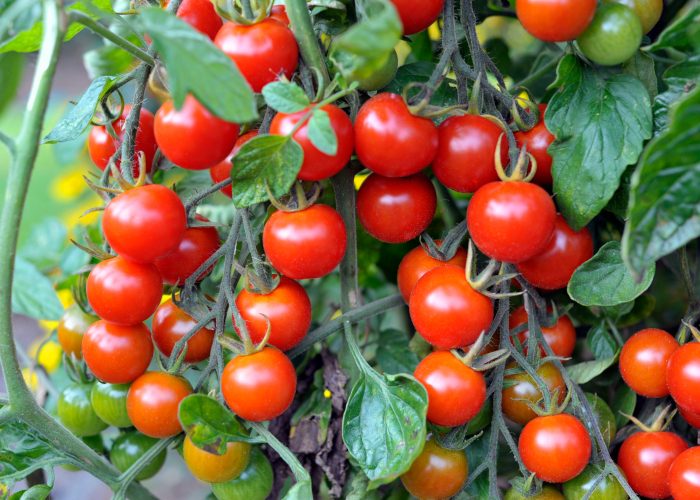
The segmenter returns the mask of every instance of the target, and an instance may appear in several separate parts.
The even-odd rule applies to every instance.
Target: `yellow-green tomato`
[[[379,69],[373,72],[369,75],[365,77],[354,77],[348,78],[348,83],[358,82],[358,89],[364,91],[373,91],[381,89],[390,83],[396,74],[398,66],[398,57],[396,51],[391,51],[385,64]]]
[[[629,7],[616,3],[609,3],[598,7],[593,21],[586,30],[577,40],[578,46],[585,56],[592,61],[599,64],[609,66],[621,64],[630,58],[640,46],[642,38],[642,27],[639,18]]]
[[[98,434],[103,430],[107,428],[108,424],[101,420],[94,410],[91,403],[91,396],[92,383],[74,383],[63,390],[60,395],[58,403],[58,415],[60,420],[64,426],[77,436],[92,436]]]
[[[96,382],[93,387],[91,393],[91,400],[93,408],[97,415],[105,422],[109,424],[121,428],[133,426],[127,412],[126,403],[126,399],[131,383],[123,384],[113,384]]]
[[[561,493],[551,486],[544,486],[540,494],[530,498],[526,499],[515,488],[511,488],[506,494],[504,500],[561,500],[565,500],[565,498]]]

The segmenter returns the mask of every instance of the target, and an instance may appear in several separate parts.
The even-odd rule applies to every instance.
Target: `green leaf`
[[[392,329],[380,332],[378,345],[376,355],[377,362],[384,373],[392,374],[405,373],[413,373],[420,361],[417,355],[409,347],[409,340],[403,332]]]
[[[432,73],[437,65],[433,63],[420,61],[399,67],[393,80],[378,92],[391,92],[402,96],[403,88],[406,84],[413,82],[427,83]],[[432,96],[430,103],[435,106],[446,107],[452,106],[458,103],[457,87],[450,86],[447,79],[436,91]]]
[[[581,63],[573,54],[562,58],[557,71],[557,80],[549,87],[557,89],[549,104],[546,115],[546,126],[557,138],[547,151],[553,158],[552,169],[557,205],[573,230],[579,231],[606,206],[620,185],[620,179],[627,166],[636,162],[642,150],[643,142],[651,136],[651,111],[649,95],[640,81],[629,75],[616,75],[605,81],[593,68]]]
[[[18,256],[15,260],[15,270],[13,279],[12,300],[12,311],[16,314],[21,314],[38,319],[57,321],[61,318],[64,310],[51,281],[38,270],[34,265]]]
[[[664,30],[659,36],[655,43],[644,47],[644,51],[655,51],[666,48],[673,48],[685,52],[693,51],[697,46],[700,39],[700,32],[698,29],[700,21],[700,4],[696,3],[694,6],[687,10],[687,12]]]
[[[33,264],[39,268],[49,268],[55,266],[61,258],[64,249],[68,242],[68,233],[63,223],[59,220],[50,216],[39,223],[32,226],[27,240],[17,253],[23,259]]]
[[[641,321],[649,316],[654,311],[656,303],[656,300],[654,296],[649,294],[644,294],[635,299],[634,305],[631,311],[623,316],[615,323],[618,328],[623,328],[631,326]]]
[[[685,60],[667,69],[664,73],[662,78],[668,89],[656,97],[653,107],[654,119],[654,126],[655,134],[662,132],[667,126],[669,108],[677,99],[693,90],[698,85],[700,78],[700,55],[696,55]]]
[[[282,113],[289,114],[301,111],[307,108],[310,104],[310,100],[304,91],[297,85],[293,83],[280,81],[267,84],[263,89],[262,93],[266,103],[275,110]]]
[[[19,481],[33,471],[43,467],[49,467],[63,463],[68,463],[67,455],[62,452],[48,440],[43,437],[36,431],[26,425],[15,420],[0,427],[0,471],[0,482],[7,484]]]
[[[291,421],[292,426],[297,427],[302,420],[307,420],[313,422],[317,428],[317,440],[320,446],[326,442],[328,429],[332,412],[332,405],[330,397],[325,397],[324,390],[323,369],[315,371],[313,388],[306,391],[305,396],[299,407],[292,416]]]
[[[0,54],[0,74],[3,76],[0,79],[0,115],[4,110],[13,100],[21,82],[23,71],[25,56],[19,53],[8,53]]]
[[[565,367],[568,374],[574,383],[579,384],[583,384],[592,380],[617,362],[620,353],[620,349],[611,357],[604,359],[593,361],[584,362]]]
[[[27,490],[14,494],[9,500],[15,499],[18,500],[44,500],[50,493],[52,489],[50,486],[43,484],[33,486]]]
[[[332,127],[328,113],[321,109],[316,108],[313,113],[307,125],[307,133],[310,140],[317,149],[327,155],[332,156],[336,155],[338,146],[336,134]]]
[[[193,94],[199,102],[215,115],[229,122],[243,123],[258,119],[257,108],[252,90],[229,57],[213,44],[209,38],[191,27],[188,23],[177,17],[160,9],[143,9],[138,16],[145,32],[149,34],[165,63],[168,72],[171,95],[176,109],[181,108],[188,93]]]
[[[491,425],[484,430],[483,435],[470,444],[465,450],[467,456],[470,476],[476,468],[487,459],[492,431]],[[489,493],[489,488],[490,484],[489,479],[488,470],[485,470],[474,480],[466,490],[465,492],[472,496],[467,498],[477,498],[480,500],[486,500],[490,499]]]
[[[590,329],[587,335],[587,343],[589,348],[597,360],[606,359],[614,356],[617,349],[617,345],[615,341],[607,331],[605,322],[601,322]]]
[[[653,59],[645,53],[638,49],[632,57],[623,64],[623,73],[633,76],[640,80],[645,87],[651,99],[654,100],[658,93],[658,86],[654,63]]]
[[[283,500],[307,500],[313,498],[310,478],[296,483],[293,485],[284,497]]]
[[[347,496],[346,500],[380,500],[379,494],[377,490],[368,491],[369,483],[369,478],[360,470],[351,483],[352,489],[351,493]]]
[[[89,77],[94,79],[103,76],[114,75],[124,73],[133,65],[135,59],[132,55],[115,45],[107,43],[98,49],[88,51],[83,54],[83,62]]]
[[[618,430],[625,426],[629,419],[620,414],[620,412],[630,415],[633,415],[636,405],[637,397],[636,393],[625,384],[619,384],[615,396],[612,401],[611,408],[615,417],[617,428]]]
[[[303,162],[303,151],[300,145],[288,136],[259,136],[245,143],[232,160],[233,164],[231,175],[233,183],[233,200],[236,207],[241,208],[253,205],[268,200],[265,184],[266,179],[273,196],[279,198],[288,192],[294,182]]]
[[[212,180],[208,170],[200,170],[198,171],[186,170],[180,179],[175,184],[175,191],[182,200],[184,201],[197,192],[200,192],[212,186]]]
[[[587,306],[612,306],[633,300],[640,295],[651,285],[655,272],[655,265],[652,260],[649,267],[642,277],[640,282],[636,283],[632,274],[623,262],[619,242],[611,241],[602,246],[595,256],[583,264],[574,272],[567,288],[569,296],[578,303]]]
[[[623,259],[636,276],[660,258],[674,251],[700,235],[700,150],[697,146],[700,142],[700,86],[681,100],[672,112],[668,129],[648,144],[637,168],[632,177],[630,199],[630,213],[622,239]]]

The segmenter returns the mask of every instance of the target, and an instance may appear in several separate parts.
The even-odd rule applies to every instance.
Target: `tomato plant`
[[[547,106],[543,104],[538,104],[541,115],[541,119],[530,131],[518,131],[513,134],[519,147],[527,146],[527,150],[532,154],[537,164],[536,172],[532,181],[541,186],[548,186],[552,185],[553,181],[551,170],[553,160],[546,149],[554,142],[555,137],[547,128],[545,122],[545,115]]]
[[[666,377],[669,392],[678,405],[690,412],[696,414],[700,414],[700,343],[696,342],[692,342],[684,345],[673,352],[668,362]]]
[[[564,483],[563,488],[564,495],[567,500],[579,500],[583,499],[587,492],[595,487],[594,491],[589,498],[593,500],[627,500],[629,496],[620,483],[614,476],[608,475],[596,486],[595,483],[597,478],[602,472],[599,467],[589,465],[576,477]]]
[[[420,455],[415,460],[408,471],[401,475],[401,480],[406,489],[414,496],[420,499],[447,499],[458,493],[467,478],[468,468],[468,460],[463,450],[454,451],[441,448],[434,438],[427,440]]]
[[[250,455],[250,459],[247,466],[239,476],[229,482],[212,484],[212,489],[218,500],[265,500],[269,495],[273,487],[273,473],[272,468],[268,460],[262,452],[255,446]]]
[[[444,0],[430,0],[426,2],[419,2],[415,0],[390,0],[396,8],[403,27],[403,35],[410,35],[418,33],[426,29],[438,19],[443,8]]]
[[[90,436],[97,435],[109,425],[101,420],[95,412],[92,406],[90,398],[92,387],[92,383],[75,383],[65,388],[61,393],[58,402],[58,416],[62,424],[77,436]]]
[[[506,376],[506,380],[514,380],[516,384],[503,390],[503,413],[511,420],[524,426],[538,415],[522,400],[527,400],[536,404],[543,396],[541,391],[529,374],[525,373],[518,373]],[[535,371],[545,383],[552,394],[558,388],[557,401],[560,405],[564,401],[566,390],[564,379],[560,373],[552,363],[545,363]],[[506,368],[516,368],[517,364],[511,361]]]
[[[640,46],[642,34],[642,26],[639,18],[632,9],[624,5],[616,3],[608,3],[601,6],[596,12],[594,19],[583,34],[577,38],[577,43],[584,55],[596,63],[609,66],[620,64],[630,58]]]
[[[635,334],[625,343],[620,356],[620,371],[626,383],[637,393],[647,397],[663,397],[670,394],[667,383],[667,368],[670,358],[678,348],[678,344],[672,336],[663,330],[655,329],[645,329]]]
[[[57,327],[57,337],[62,349],[68,356],[75,355],[78,360],[82,360],[82,343],[84,334],[90,326],[100,319],[93,315],[85,313],[77,304],[73,304],[68,308],[59,321]]]
[[[663,0],[604,0],[603,3],[616,3],[624,5],[633,10],[640,20],[642,27],[642,33],[647,34],[657,23],[661,17],[663,9]]]
[[[170,357],[176,343],[197,326],[197,321],[176,305],[171,298],[159,306],[154,315],[152,323],[153,340],[158,350],[166,356]],[[198,363],[208,358],[215,335],[214,330],[203,326],[186,342],[187,350],[184,359],[184,363]]]
[[[700,447],[694,447],[687,450],[677,457],[673,463],[668,473],[668,482],[672,497],[677,500],[691,500],[696,497],[700,492],[700,486],[697,479],[700,474],[698,458],[700,458]]]
[[[92,406],[94,411],[102,421],[110,425],[121,428],[129,427],[132,425],[127,412],[126,399],[131,383],[115,384],[97,382],[92,386],[90,398]]]
[[[153,446],[159,441],[155,438],[147,436],[136,430],[128,430],[121,433],[114,441],[110,450],[110,458],[115,467],[122,472],[126,471]],[[157,474],[162,467],[166,459],[166,450],[161,450],[139,473],[135,479],[140,481],[148,479]]]
[[[443,261],[433,258],[426,252],[422,246],[418,246],[407,253],[403,258],[399,266],[397,277],[398,288],[404,300],[408,303],[414,286],[423,275],[432,269],[444,265],[454,265],[460,267],[465,267],[467,258],[467,253],[463,248],[459,247],[451,259]],[[442,244],[441,240],[434,241],[438,247]]]
[[[223,24],[212,3],[205,0],[182,0],[177,11],[177,16],[185,21],[197,30],[206,35],[213,41]],[[170,2],[167,0],[166,5]]]
[[[594,18],[596,10],[596,0],[558,0],[554,1],[544,0],[516,0],[516,11],[519,20],[527,31],[535,37],[546,42],[561,42],[574,40],[585,31]]]
[[[544,486],[541,493],[529,498],[536,500],[566,500],[565,498],[558,490],[551,486]],[[507,491],[504,500],[526,500],[515,488],[512,488]]]
[[[258,130],[252,130],[239,136],[232,151],[228,157],[217,165],[209,169],[210,176],[215,184],[219,183],[231,177],[230,176],[232,165],[231,160],[242,146],[244,144],[258,135]],[[232,186],[230,185],[221,189],[221,192],[227,197],[232,198]]]
[[[554,355],[565,358],[570,357],[575,348],[576,340],[576,334],[574,326],[568,316],[564,315],[559,317],[557,323],[552,327],[540,327],[545,340],[552,350]],[[528,322],[528,315],[524,306],[519,306],[510,314],[509,321],[509,328],[514,329],[519,326]],[[529,338],[529,328],[517,334],[519,340],[524,349],[527,355],[527,347],[526,343]],[[546,355],[543,348],[541,347],[543,357]],[[548,308],[548,312],[552,312],[552,308]]]
[[[239,476],[247,466],[251,457],[251,444],[243,442],[227,442],[226,452],[222,455],[217,455],[201,449],[195,446],[189,438],[185,438],[183,450],[183,457],[188,468],[196,478],[208,483],[224,483],[232,480]]]

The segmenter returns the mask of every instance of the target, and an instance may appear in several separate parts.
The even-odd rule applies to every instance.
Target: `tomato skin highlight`
[[[403,27],[403,35],[410,35],[418,33],[430,27],[439,17],[442,12],[444,4],[444,0],[390,0],[397,10],[400,19]]]
[[[168,358],[172,354],[175,344],[197,325],[197,321],[183,310],[175,305],[172,299],[167,299],[157,310],[152,320],[153,339],[159,351]],[[202,327],[187,342],[187,352],[184,359],[184,363],[198,363],[208,358],[215,336],[215,330]]]
[[[696,342],[692,342],[682,346],[674,352],[669,360],[666,375],[668,387],[671,395],[678,405],[690,412],[696,414],[700,414],[700,343]]]
[[[545,122],[545,113],[547,108],[547,104],[539,104],[538,107],[541,113],[541,120],[528,132],[516,131],[514,135],[518,145],[521,149],[526,142],[527,147],[527,151],[531,153],[537,162],[537,169],[532,182],[541,186],[549,186],[553,184],[551,169],[553,158],[548,154],[547,149],[556,138],[547,128]]]
[[[272,468],[268,460],[262,452],[255,446],[252,451],[249,463],[242,473],[236,478],[226,483],[216,483],[212,484],[212,490],[215,496],[219,500],[265,500],[271,493],[273,486],[273,473]]]
[[[576,333],[573,324],[567,315],[559,316],[557,323],[552,327],[541,327],[542,332],[545,340],[556,356],[566,358],[570,357],[575,348],[576,340]],[[510,314],[509,321],[509,329],[513,329],[528,322],[528,315],[524,306],[519,306]],[[526,354],[528,349],[526,344],[529,338],[529,329],[527,329],[517,334],[519,340]],[[544,349],[540,346],[542,357],[546,356]],[[552,308],[548,306],[548,312],[552,312]]]
[[[486,384],[482,374],[465,365],[449,351],[439,351],[431,354],[422,360],[414,372],[414,377],[425,386],[428,392],[429,402],[427,416],[427,420],[436,425],[447,427],[454,427],[464,424],[476,416],[483,406],[486,396]]]
[[[431,120],[412,115],[401,97],[392,93],[380,93],[366,101],[360,109],[355,122],[355,151],[361,163],[372,171],[386,177],[405,177],[419,172],[430,164],[436,155],[438,147],[438,129]]]
[[[89,328],[83,339],[82,347],[84,359],[88,367],[99,380],[112,384],[122,384],[132,382],[140,376],[147,370],[153,355],[153,345],[151,339],[151,333],[143,323],[129,326],[124,326],[112,324],[105,321],[98,321]]]
[[[255,129],[241,135],[237,140],[233,149],[227,158],[209,170],[210,175],[214,184],[217,184],[229,178],[231,173],[232,165],[232,159],[244,144],[253,138],[258,136],[259,130]],[[229,198],[232,198],[232,185],[228,185],[220,190],[220,192]]]
[[[57,410],[59,418],[63,425],[75,435],[80,437],[85,436],[93,436],[98,434],[103,430],[107,428],[108,424],[102,421],[95,412],[90,401],[90,394],[93,383],[74,383],[64,388],[59,397]]]
[[[452,259],[445,261],[441,261],[432,257],[424,250],[422,246],[418,246],[407,253],[400,263],[397,276],[398,288],[404,299],[408,304],[414,286],[423,275],[433,269],[445,265],[454,265],[463,268],[466,266],[467,253],[463,248],[459,247]],[[442,241],[440,240],[435,240],[436,245],[440,248]]]
[[[430,224],[434,217],[437,204],[437,196],[434,186],[428,177],[422,173],[418,173],[404,178],[391,178],[373,174],[364,181],[357,194],[357,214],[362,225],[369,234],[379,240],[388,243],[400,243],[408,241],[420,235]]]
[[[516,13],[519,20],[527,31],[536,38],[546,42],[564,42],[574,40],[585,31],[594,18],[597,4],[596,0],[516,0]]]
[[[288,357],[277,349],[266,347],[261,351],[251,355],[234,357],[226,366],[222,375],[221,387],[225,400],[234,413],[247,420],[258,422],[266,421],[281,415],[289,406],[294,398],[296,390],[297,379],[295,369]]]
[[[195,446],[188,435],[185,439],[183,450],[183,456],[186,464],[191,473],[199,480],[209,483],[224,483],[232,480],[239,476],[247,466],[250,460],[252,444],[243,442],[228,442],[225,454],[221,455],[210,453]]]
[[[696,500],[700,495],[700,447],[696,446],[687,450],[677,457],[670,469],[668,475],[668,482],[673,500]]]
[[[639,19],[632,9],[624,5],[613,3],[609,3],[601,6],[596,12],[594,20],[586,30],[577,40],[578,46],[582,53],[592,61],[602,65],[611,66],[620,64],[632,57],[641,44],[642,38],[642,27]]]
[[[57,326],[57,335],[58,341],[67,356],[75,355],[78,360],[82,360],[82,341],[85,333],[90,326],[99,320],[99,317],[84,313],[77,304],[72,304],[61,317]]]
[[[122,433],[114,442],[110,451],[110,458],[113,464],[120,472],[124,472],[130,468],[139,458],[158,442],[157,439],[147,436],[136,430],[131,430]],[[166,459],[167,450],[165,449],[159,453],[138,473],[134,479],[138,481],[149,479],[159,472],[163,465]]]
[[[127,412],[135,428],[147,436],[157,438],[165,438],[177,435],[183,431],[178,418],[178,407],[181,400],[193,393],[193,389],[189,381],[184,378],[161,372],[152,371],[145,373],[134,381],[127,396]]]
[[[526,399],[536,404],[543,396],[539,388],[530,375],[525,372],[519,374],[507,375],[504,379],[517,381],[517,384],[502,391],[502,411],[510,420],[521,425],[526,425],[538,416],[524,401],[516,401],[516,399]],[[552,394],[557,387],[560,391],[557,400],[558,405],[562,405],[566,395],[566,384],[560,372],[552,363],[546,362],[535,371],[546,384]],[[518,366],[514,360],[507,364],[506,369],[514,368]]]
[[[476,115],[453,116],[442,122],[438,128],[439,140],[437,154],[432,163],[432,170],[439,181],[448,188],[461,193],[473,193],[483,186],[491,182],[497,182],[499,178],[495,167],[494,154],[499,138],[503,133],[499,127],[487,119]],[[504,168],[508,165],[508,143],[504,140],[501,144],[501,161]]]
[[[668,396],[670,392],[667,383],[667,367],[672,354],[680,348],[674,337],[662,330],[651,328],[639,331],[626,341],[620,355],[619,366],[622,377],[630,388],[636,393],[649,398],[658,398]]]
[[[345,254],[347,239],[345,224],[338,212],[326,205],[316,204],[304,210],[288,213],[280,211],[275,212],[267,222],[263,231],[263,245],[265,252],[273,267],[283,275],[296,280],[322,277],[333,271],[339,264]]]
[[[420,500],[446,500],[458,493],[462,486],[467,481],[468,467],[467,456],[463,450],[452,451],[441,448],[432,436],[425,444],[422,452],[414,461],[408,471],[401,475],[401,480],[407,491]]]
[[[223,21],[216,11],[213,4],[208,0],[182,0],[177,12],[177,16],[185,21],[198,31],[206,35],[213,41],[216,35],[223,25]]]
[[[331,126],[337,136],[337,152],[333,156],[323,153],[314,146],[308,135],[308,118],[293,135],[293,139],[302,146],[304,154],[303,162],[297,178],[304,181],[318,181],[326,179],[338,173],[349,161],[354,149],[354,131],[352,123],[347,114],[335,105],[330,104],[320,108],[328,114]],[[270,124],[270,134],[284,136],[289,134],[300,120],[309,112],[309,108],[291,114],[277,113]]]
[[[97,382],[93,385],[91,392],[91,401],[93,409],[100,419],[110,425],[121,428],[129,427],[132,425],[127,413],[126,404],[126,398],[130,385],[129,383],[121,384],[113,384]]]

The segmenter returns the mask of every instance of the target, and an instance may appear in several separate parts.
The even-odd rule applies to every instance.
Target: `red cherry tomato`
[[[574,40],[584,32],[593,19],[597,4],[596,0],[516,0],[516,14],[523,26],[531,35],[545,42],[562,42]]]
[[[525,426],[520,436],[519,443],[519,451],[524,465],[540,479],[547,482],[560,483],[570,480],[579,475],[587,465],[591,452],[591,443],[589,435],[583,424],[576,418],[567,413],[544,417],[537,417]]]
[[[354,131],[352,123],[347,114],[335,105],[330,104],[320,108],[329,115],[331,127],[337,136],[337,151],[335,155],[331,156],[319,151],[312,143],[308,135],[308,119],[293,135],[294,140],[301,145],[304,155],[302,166],[296,178],[306,181],[318,181],[329,178],[339,172],[349,161],[354,149]],[[310,108],[291,114],[277,113],[270,124],[270,134],[284,136],[289,134],[297,124],[308,112]]]
[[[157,310],[152,320],[153,339],[159,351],[169,358],[176,343],[188,333],[197,325],[197,321],[173,303],[172,299],[167,299]],[[215,334],[215,330],[204,327],[197,331],[187,342],[187,352],[184,359],[184,363],[198,363],[208,358],[210,353]]]
[[[440,447],[433,436],[427,440],[421,453],[413,462],[409,470],[401,475],[402,482],[408,492],[418,499],[445,500],[451,498],[459,492],[467,479],[468,471],[468,461],[464,450],[448,450]]]
[[[193,393],[193,388],[189,381],[185,378],[161,372],[150,371],[145,373],[134,381],[127,396],[127,411],[130,419],[137,430],[150,437],[163,438],[174,436],[183,431],[178,418],[178,407],[182,399]]]
[[[390,0],[396,8],[403,27],[403,35],[410,35],[418,33],[426,29],[434,23],[439,17],[442,12],[444,4],[444,0]]]
[[[216,252],[221,246],[219,235],[215,227],[193,227],[187,228],[178,246],[166,257],[154,263],[161,273],[163,281],[172,285],[178,284],[183,285],[186,279],[190,278],[204,262]],[[213,264],[197,277],[197,281],[201,281],[213,270]],[[204,222],[210,222],[198,213],[194,219]]]
[[[238,138],[232,151],[228,157],[217,165],[213,167],[209,170],[212,181],[217,184],[229,178],[231,173],[232,165],[231,160],[242,146],[244,144],[258,135],[258,130],[256,129],[248,132],[242,135]],[[220,190],[227,197],[232,198],[232,185],[228,185]]]
[[[151,263],[166,256],[178,247],[187,227],[187,218],[182,200],[170,189],[160,184],[150,184],[123,192],[110,201],[103,215],[102,224],[105,238],[115,252],[124,258],[136,263],[145,264]]]
[[[82,343],[83,357],[89,369],[101,381],[112,384],[122,384],[134,381],[146,371],[152,358],[154,349],[149,329],[142,323],[129,326],[120,326],[103,321],[99,321],[90,326],[84,336]]]
[[[554,232],[551,238],[542,251],[531,259],[518,263],[516,268],[528,282],[544,290],[553,290],[566,287],[576,269],[585,262],[593,257],[594,251],[592,237],[587,227],[576,233],[570,228],[561,214],[557,214]]]
[[[454,427],[466,423],[479,413],[485,401],[487,388],[483,375],[467,366],[459,360],[449,351],[441,351],[430,354],[422,360],[414,372],[414,377],[425,386],[428,392],[429,401],[427,420],[436,425],[447,427]]]
[[[223,21],[216,11],[213,3],[208,0],[182,0],[177,12],[177,16],[185,21],[198,31],[206,35],[213,41],[216,35],[223,25]],[[168,0],[165,5],[169,4]]]
[[[362,225],[367,232],[378,240],[388,243],[400,243],[408,241],[418,236],[429,226],[433,219],[437,205],[437,196],[434,186],[428,177],[421,172],[404,178],[392,178],[374,174],[370,175],[362,184],[357,195],[357,214]]]
[[[670,469],[668,475],[668,482],[673,500],[697,500],[700,496],[700,447],[696,446],[684,452],[675,460]]]
[[[436,155],[438,147],[438,129],[431,120],[412,115],[401,97],[391,93],[382,93],[375,95],[362,105],[355,121],[355,147],[357,156],[363,165],[374,172],[387,177],[405,177],[419,172],[430,164]]]
[[[399,266],[397,276],[398,288],[404,299],[408,303],[410,299],[411,293],[415,285],[424,274],[433,269],[445,265],[454,265],[463,268],[466,266],[467,253],[463,248],[459,247],[452,259],[445,261],[441,261],[432,257],[424,250],[422,246],[418,246],[410,251],[402,260]],[[442,241],[440,240],[435,240],[436,245],[440,248]]]
[[[152,264],[140,264],[134,263],[120,257],[116,257],[97,264],[90,273],[87,282],[87,295],[90,305],[98,316],[105,321],[118,325],[129,326],[141,323],[150,317],[160,304],[162,293],[162,279],[156,266]]]
[[[290,78],[297,65],[299,53],[296,41],[290,29],[282,22],[274,18],[268,18],[250,26],[240,26],[232,22],[226,22],[215,38],[214,43],[233,60],[239,70],[255,92],[260,93],[265,85],[276,80],[279,75]]]
[[[412,292],[409,306],[411,318],[417,330],[426,341],[435,346],[449,349],[463,347],[474,343],[482,332],[490,327],[493,317],[493,305],[489,298],[474,290],[467,281],[464,268],[451,265],[445,265],[434,269],[424,274],[416,284]]]
[[[691,426],[697,429],[700,429],[700,415],[695,414],[688,411],[679,406],[677,406],[678,412],[685,421]]]
[[[499,137],[504,133],[499,127],[487,119],[477,115],[462,115],[448,118],[438,127],[439,141],[437,154],[432,163],[432,170],[438,180],[448,188],[463,193],[473,193],[486,184],[499,180],[495,165],[494,156]],[[504,140],[501,144],[501,161],[504,168],[508,163],[508,143]]]
[[[545,340],[556,356],[566,358],[570,357],[574,350],[576,342],[576,334],[574,326],[568,316],[564,315],[559,317],[557,322],[552,328],[544,327],[541,328]],[[509,327],[511,330],[519,326],[528,322],[528,315],[524,306],[518,306],[511,314],[509,318]],[[525,348],[525,353],[527,353],[527,341],[529,337],[529,329],[527,329],[517,334],[520,342]],[[541,348],[542,356],[546,356],[544,349]],[[552,312],[552,308],[548,306],[548,312]]]
[[[669,360],[666,375],[668,387],[671,395],[678,405],[691,413],[700,414],[700,343],[696,342],[692,342],[684,345],[675,351]]]
[[[689,447],[681,437],[669,432],[639,432],[632,435],[625,440],[620,448],[618,456],[618,464],[625,474],[629,484],[635,492],[642,496],[657,499],[667,498],[671,493],[668,486],[668,472],[675,459]]]
[[[124,135],[124,129],[131,106],[127,104],[124,108],[122,115],[111,124],[119,140],[115,140],[107,131],[105,126],[95,126],[91,131],[88,141],[88,150],[94,164],[103,172],[108,165],[110,159],[121,145]],[[143,152],[145,156],[146,174],[151,172],[153,160],[158,147],[156,143],[154,131],[154,115],[146,109],[141,108],[135,144],[135,152],[132,170],[134,178],[138,178],[140,170],[139,165],[139,153]],[[117,160],[116,166],[120,168],[121,160]]]
[[[467,219],[470,236],[478,248],[488,256],[501,262],[518,263],[531,259],[543,251],[549,242],[555,229],[556,211],[554,203],[548,193],[538,185],[522,182],[493,182],[481,187],[473,196],[468,206]]]
[[[541,119],[539,123],[529,131],[526,132],[518,131],[514,133],[518,146],[521,147],[526,143],[526,150],[531,153],[537,162],[537,169],[532,182],[541,186],[548,186],[552,185],[553,181],[551,169],[553,158],[548,154],[547,149],[555,139],[554,135],[550,133],[545,124],[545,115],[547,104],[538,104],[541,114]]]
[[[225,159],[233,148],[238,137],[239,129],[237,124],[228,122],[217,117],[207,109],[194,97],[188,94],[180,110],[176,110],[172,100],[166,101],[160,108],[156,114],[155,121],[155,135],[158,146],[165,157],[179,167],[190,170],[203,170],[213,167]]]
[[[629,387],[635,392],[646,397],[653,398],[665,397],[670,394],[667,384],[667,366],[672,355],[679,347],[674,337],[662,330],[652,328],[642,330],[628,339],[623,347],[620,357],[619,364],[621,375]]]
[[[257,422],[266,421],[281,415],[289,406],[294,398],[297,380],[295,369],[289,358],[277,349],[266,347],[261,351],[252,355],[242,356],[237,356],[228,363],[224,370],[221,382],[222,392],[227,403],[234,413],[244,419]]]
[[[345,253],[347,242],[346,229],[342,217],[332,207],[316,204],[304,210],[290,213],[281,211],[275,212],[267,222],[263,232],[263,244],[266,255],[274,268],[287,277],[294,279],[306,279],[322,277],[333,271],[340,263]]]
[[[282,22],[289,27],[290,21],[287,15],[285,5],[276,5],[271,8],[270,17],[274,18]]]

